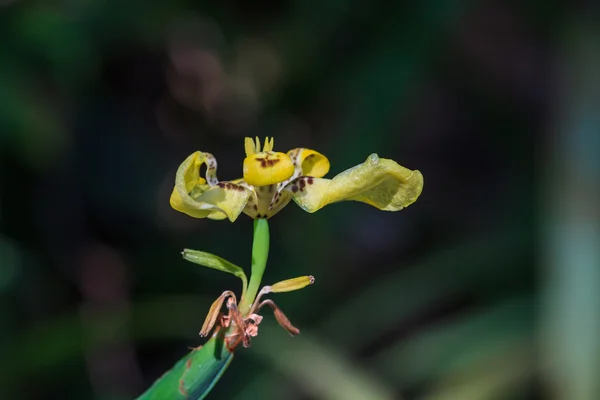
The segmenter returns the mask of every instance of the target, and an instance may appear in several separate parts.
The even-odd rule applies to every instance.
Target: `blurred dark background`
[[[235,222],[192,219],[171,209],[168,201],[178,163],[197,149],[216,155],[221,180],[241,177],[244,136],[275,136],[276,151],[309,146],[330,157],[332,176],[365,160],[373,152],[423,173],[426,185],[419,201],[399,213],[384,213],[361,203],[337,203],[311,215],[292,204],[270,221],[272,244],[265,284],[308,273],[316,276],[316,284],[304,290],[277,296],[277,302],[303,334],[293,340],[267,316],[251,349],[240,351],[210,399],[597,399],[600,366],[598,296],[598,155],[599,21],[595,2],[537,1],[521,2],[423,1],[419,2],[191,1],[149,2],[4,0],[0,6],[0,399],[132,399],[202,340],[197,334],[210,303],[225,289],[240,290],[236,278],[184,262],[179,253],[184,247],[209,251],[249,268],[252,224],[244,214]]]

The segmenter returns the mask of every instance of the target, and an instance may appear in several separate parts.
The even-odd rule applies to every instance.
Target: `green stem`
[[[242,290],[241,299],[245,298],[247,292],[248,282],[246,276],[244,275],[242,279]]]
[[[255,299],[258,292],[267,262],[269,250],[269,231],[267,219],[258,219],[254,221],[254,234],[252,250],[252,260],[251,275],[247,291],[240,301],[239,306],[240,312],[244,315],[250,310],[251,306]]]

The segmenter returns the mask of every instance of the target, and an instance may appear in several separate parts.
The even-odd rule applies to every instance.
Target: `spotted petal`
[[[324,176],[328,173],[330,166],[329,160],[322,154],[314,150],[305,148],[296,148],[291,150],[287,153],[296,168],[298,175],[295,177],[302,175],[310,176],[319,178]]]
[[[218,220],[227,218],[233,222],[243,210],[252,192],[240,185],[230,182],[218,182],[214,173],[216,163],[209,154],[198,151],[191,154],[180,166],[176,175],[175,186],[170,199],[171,206],[176,210],[196,218],[208,218]],[[208,171],[209,184],[199,176],[201,165],[213,161],[213,165],[209,164],[210,176]]]
[[[423,187],[423,176],[418,170],[410,170],[401,166],[392,160],[379,158],[376,154],[371,154],[364,163],[356,166],[343,172],[331,179],[308,177],[304,176],[296,179],[287,185],[285,190],[291,193],[295,202],[307,212],[314,212],[331,203],[347,200],[360,201],[376,207],[381,210],[392,211],[398,211],[411,204],[419,197]]]

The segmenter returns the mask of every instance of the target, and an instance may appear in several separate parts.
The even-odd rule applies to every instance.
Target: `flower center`
[[[251,138],[246,138],[245,147],[247,156],[244,160],[243,165],[243,175],[244,181],[251,185],[258,187],[272,185],[289,179],[294,173],[294,166],[292,161],[287,154],[279,152],[273,152],[273,139],[266,138],[262,153],[260,150],[260,142],[257,137],[255,143]]]

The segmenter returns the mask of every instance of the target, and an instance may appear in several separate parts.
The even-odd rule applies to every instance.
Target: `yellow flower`
[[[170,199],[170,204],[174,209],[196,218],[225,219],[235,221],[242,212],[254,219],[271,217],[293,200],[306,211],[312,213],[331,203],[347,200],[361,201],[386,211],[398,211],[411,204],[419,197],[423,187],[423,177],[419,171],[404,168],[392,160],[380,158],[372,153],[365,162],[339,174],[332,179],[321,178],[329,172],[329,160],[317,151],[304,148],[296,148],[287,153],[273,152],[274,141],[267,138],[261,152],[259,139],[245,138],[246,157],[243,163],[243,178],[230,181],[219,181],[216,176],[217,161],[210,153],[195,151],[179,167],[176,176],[175,186]],[[200,169],[205,164],[205,179],[200,176]]]

